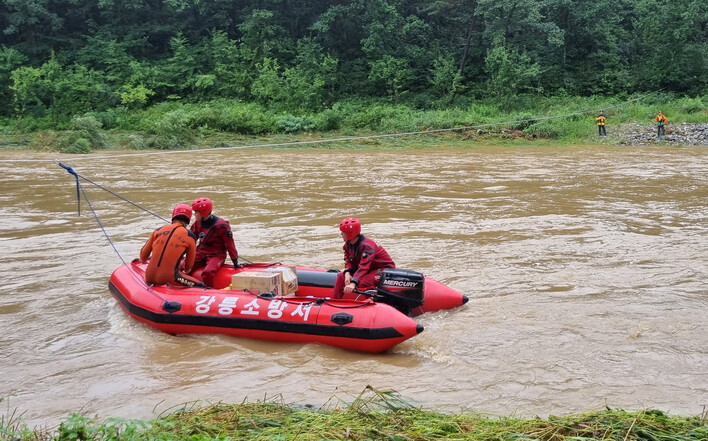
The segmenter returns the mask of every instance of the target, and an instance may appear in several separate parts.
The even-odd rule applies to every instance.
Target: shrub
[[[63,149],[63,153],[81,154],[90,153],[91,151],[91,143],[88,139],[84,138],[78,138],[72,145],[67,148]]]
[[[150,147],[149,141],[142,135],[130,135],[121,143],[124,148],[134,150],[142,150],[149,149]]]
[[[221,123],[223,130],[236,133],[247,134],[262,134],[275,131],[275,117],[266,114],[264,110],[260,105],[254,104],[242,104],[240,103],[228,108],[223,111],[221,116],[222,120]]]
[[[85,133],[75,130],[67,130],[65,131],[47,131],[39,134],[31,141],[31,147],[40,150],[57,151],[63,153],[77,154],[82,154],[91,152],[91,141],[86,137]]]
[[[89,115],[84,116],[74,116],[72,119],[72,128],[79,133],[81,137],[89,141],[90,148],[97,148],[95,149],[105,148],[106,144],[105,136],[101,130],[103,124],[94,117]]]
[[[194,131],[189,125],[189,114],[183,109],[179,109],[165,114],[163,118],[154,126],[153,130],[154,136],[150,142],[150,147],[158,149],[178,149],[190,146],[194,143],[195,139]]]
[[[299,117],[291,115],[283,115],[276,118],[275,125],[277,132],[291,133],[312,130],[316,128],[316,123],[312,118],[306,117]]]
[[[340,129],[343,119],[341,114],[335,110],[331,109],[327,109],[324,111],[319,113],[313,117],[316,125],[317,130],[326,131],[331,131]]]

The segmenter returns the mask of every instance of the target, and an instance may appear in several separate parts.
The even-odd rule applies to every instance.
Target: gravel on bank
[[[675,124],[667,124],[665,127],[666,135],[659,138],[657,135],[657,129],[655,125],[650,125],[634,123],[627,123],[615,127],[607,125],[608,140],[612,140],[621,145],[652,145],[656,144],[673,145],[708,146],[708,123],[696,124],[685,123]]]

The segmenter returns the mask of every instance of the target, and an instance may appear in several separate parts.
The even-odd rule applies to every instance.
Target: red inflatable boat
[[[169,334],[212,333],[286,342],[319,343],[351,350],[376,353],[383,352],[423,331],[423,327],[409,316],[428,311],[450,308],[464,304],[467,298],[440,283],[413,272],[397,270],[389,276],[389,287],[354,298],[336,300],[330,299],[336,272],[296,266],[297,290],[293,295],[280,296],[272,292],[261,292],[245,289],[230,289],[233,275],[245,272],[272,270],[283,266],[278,264],[253,264],[235,269],[231,266],[222,267],[217,276],[214,289],[176,287],[168,285],[149,286],[145,281],[146,264],[133,262],[115,269],[109,281],[110,291],[127,313],[137,320]],[[423,294],[410,295],[416,289]]]

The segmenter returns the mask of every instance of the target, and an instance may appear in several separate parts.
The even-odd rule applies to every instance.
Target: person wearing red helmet
[[[375,288],[380,278],[381,271],[386,268],[395,268],[395,264],[385,249],[379,245],[373,240],[361,234],[361,222],[356,218],[346,218],[340,222],[341,236],[345,243],[343,247],[344,253],[345,269],[337,275],[333,293],[335,299],[342,298],[344,294],[351,294],[355,289],[366,290]]]
[[[196,248],[195,239],[187,229],[192,215],[192,210],[187,204],[179,204],[173,208],[172,223],[155,230],[141,250],[139,260],[144,263],[149,261],[146,271],[146,282],[150,284],[177,284],[185,286],[195,286],[204,287],[203,283],[196,279],[187,275],[194,263]],[[180,262],[184,256],[184,272],[180,272]]]
[[[238,254],[229,222],[212,214],[213,204],[209,198],[199,197],[192,204],[196,220],[190,230],[198,237],[199,241],[196,251],[195,265],[192,271],[204,267],[201,278],[208,287],[213,287],[214,278],[218,270],[224,263],[228,252],[232,260],[234,267],[238,268]]]

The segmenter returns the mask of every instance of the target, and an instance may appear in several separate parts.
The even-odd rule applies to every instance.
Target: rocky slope
[[[703,145],[708,146],[708,124],[690,124],[686,123],[678,124],[668,124],[666,127],[666,136],[659,139],[656,134],[657,130],[655,125],[644,125],[636,123],[628,123],[617,127],[607,126],[608,138],[615,138],[619,144],[626,145],[642,145],[663,144],[686,145]]]

